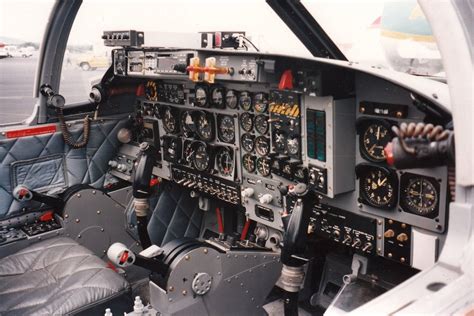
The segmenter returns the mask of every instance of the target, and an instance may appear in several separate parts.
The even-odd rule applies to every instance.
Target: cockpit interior
[[[456,179],[453,119],[447,83],[329,58],[304,58],[223,47],[229,39],[221,33],[202,34],[203,42],[214,43],[200,48],[174,48],[143,45],[147,34],[138,30],[104,30],[102,38],[105,47],[112,47],[111,64],[101,79],[90,86],[89,103],[69,106],[57,89],[54,73],[43,73],[37,89],[41,104],[36,113],[42,124],[0,127],[0,315],[238,315],[340,315],[351,312],[366,314],[411,314],[419,304],[403,292],[421,287],[420,296],[441,290],[456,274],[448,268],[440,280],[423,278],[425,271],[436,265],[448,240],[448,230],[456,229],[450,204],[456,201]],[[44,47],[43,58],[52,52],[50,47]]]

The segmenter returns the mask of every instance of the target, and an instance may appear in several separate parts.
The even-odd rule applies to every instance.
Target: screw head
[[[190,258],[190,257],[191,256],[187,255],[183,258],[188,261]]]

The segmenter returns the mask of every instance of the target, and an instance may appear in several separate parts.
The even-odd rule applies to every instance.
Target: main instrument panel
[[[315,235],[327,238],[362,252],[381,256],[417,267],[423,265],[412,257],[414,248],[421,249],[418,236],[428,236],[437,245],[446,227],[448,194],[448,168],[397,170],[387,164],[383,148],[394,138],[392,127],[405,122],[424,122],[428,116],[412,104],[409,91],[370,75],[333,68],[308,61],[304,62],[287,57],[208,51],[143,49],[114,49],[114,75],[137,81],[143,88],[143,93],[137,94],[135,116],[148,125],[156,147],[161,154],[154,170],[155,175],[191,189],[200,194],[244,209],[247,217],[275,232],[283,231],[282,216],[291,211],[291,202],[284,194],[284,188],[299,183],[304,183],[319,194],[311,219],[311,227]],[[280,76],[290,70],[295,76],[292,85],[281,87]],[[197,60],[210,61],[208,67],[190,67]],[[190,69],[204,69],[204,73],[192,75]]]

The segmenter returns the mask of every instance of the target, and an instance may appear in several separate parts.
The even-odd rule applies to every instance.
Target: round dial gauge
[[[400,203],[404,211],[410,212],[422,216],[429,217],[433,217],[437,215],[435,211],[437,210],[439,199],[438,187],[439,186],[435,179],[418,176],[409,178],[404,184],[402,179],[402,197]]]
[[[174,109],[169,107],[165,107],[163,111],[162,117],[163,127],[167,133],[177,133],[179,129],[179,120],[177,111]]]
[[[197,128],[196,132],[200,139],[204,140],[205,141],[209,141],[213,140],[214,136],[214,118],[212,114],[204,112],[200,112],[197,114],[196,121]]]
[[[368,204],[375,207],[386,208],[391,208],[396,205],[397,195],[397,176],[382,168],[368,168],[360,178],[360,183],[362,198]]]
[[[367,125],[360,135],[360,147],[361,153],[363,157],[370,161],[376,162],[380,162],[385,161],[386,157],[384,151],[385,146],[392,140],[393,136],[392,132],[390,130],[390,126],[384,122],[380,121],[380,122],[375,121]]]
[[[250,134],[246,133],[242,135],[241,140],[242,147],[245,151],[250,152],[252,152],[254,149],[255,144],[254,141],[254,136]]]
[[[256,138],[255,143],[255,148],[257,153],[262,156],[268,155],[268,154],[270,151],[270,144],[269,139],[263,136],[260,136]]]
[[[229,149],[225,147],[222,147],[218,152],[216,158],[218,170],[221,175],[226,176],[231,176],[233,172],[234,168],[234,159],[233,152]]]
[[[194,150],[193,142],[189,141],[186,141],[184,145],[183,158],[184,162],[183,163],[187,165],[190,165],[193,161],[195,149]]]
[[[224,104],[225,98],[224,100],[225,95],[224,94],[224,88],[220,87],[213,87],[211,91],[211,96],[212,104],[217,108],[224,108],[225,106],[225,102]]]
[[[234,120],[232,116],[227,115],[223,115],[218,117],[218,121],[219,137],[221,141],[225,142],[230,143],[234,142],[235,138],[235,129]]]
[[[193,166],[199,171],[205,171],[209,169],[210,165],[210,156],[209,154],[207,145],[204,143],[200,142],[195,144],[195,148],[193,160]]]
[[[247,111],[251,110],[252,104],[250,93],[246,91],[244,91],[240,93],[239,98],[239,102],[240,108],[246,111]]]
[[[228,90],[226,93],[225,98],[226,104],[228,108],[232,109],[236,109],[238,105],[238,96],[236,91],[234,90]]]
[[[195,104],[200,107],[207,107],[208,101],[207,89],[205,87],[201,86],[197,86],[195,89]]]
[[[194,119],[192,111],[186,111],[182,113],[181,118],[181,126],[182,130],[186,133],[193,133],[197,131],[197,126]]]
[[[254,125],[253,119],[253,115],[249,113],[245,112],[241,114],[240,119],[240,124],[243,130],[247,132],[250,132],[253,128],[253,123]]]
[[[271,159],[267,157],[259,157],[257,160],[256,164],[256,168],[259,173],[263,176],[266,177],[270,175],[271,171]]]
[[[243,156],[242,161],[244,169],[248,172],[251,173],[255,172],[256,166],[256,161],[255,156],[252,155],[247,153]]]
[[[298,168],[297,166],[294,172],[294,178],[298,181],[305,183],[307,180],[307,169],[306,169],[303,167],[299,166]]]
[[[277,130],[274,135],[274,145],[275,151],[282,153],[284,153],[286,150],[286,136],[285,132],[278,130]]]
[[[292,155],[297,155],[299,152],[299,138],[295,136],[288,138],[287,143],[287,149],[289,154]]]
[[[269,126],[268,117],[264,115],[260,114],[255,117],[254,122],[255,128],[258,133],[262,134],[266,134],[268,130]]]
[[[267,111],[268,105],[268,99],[266,94],[264,93],[258,93],[254,95],[253,100],[253,101],[255,112],[259,113],[263,113]]]
[[[158,99],[157,86],[155,82],[153,81],[148,81],[145,86],[145,96],[147,100],[153,101],[157,101]]]

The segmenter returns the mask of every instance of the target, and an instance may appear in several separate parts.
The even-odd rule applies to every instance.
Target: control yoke
[[[153,146],[146,142],[140,143],[139,161],[135,171],[132,185],[133,189],[134,205],[137,221],[137,229],[142,248],[145,249],[152,245],[147,230],[148,219],[149,203],[148,198],[152,195],[150,183],[155,162],[157,158],[156,150]]]
[[[153,146],[146,142],[140,143],[140,152],[138,165],[135,172],[132,185],[133,187],[133,197],[141,199],[145,198],[149,198],[151,195],[151,189],[150,182],[155,161],[157,160],[156,150]]]

